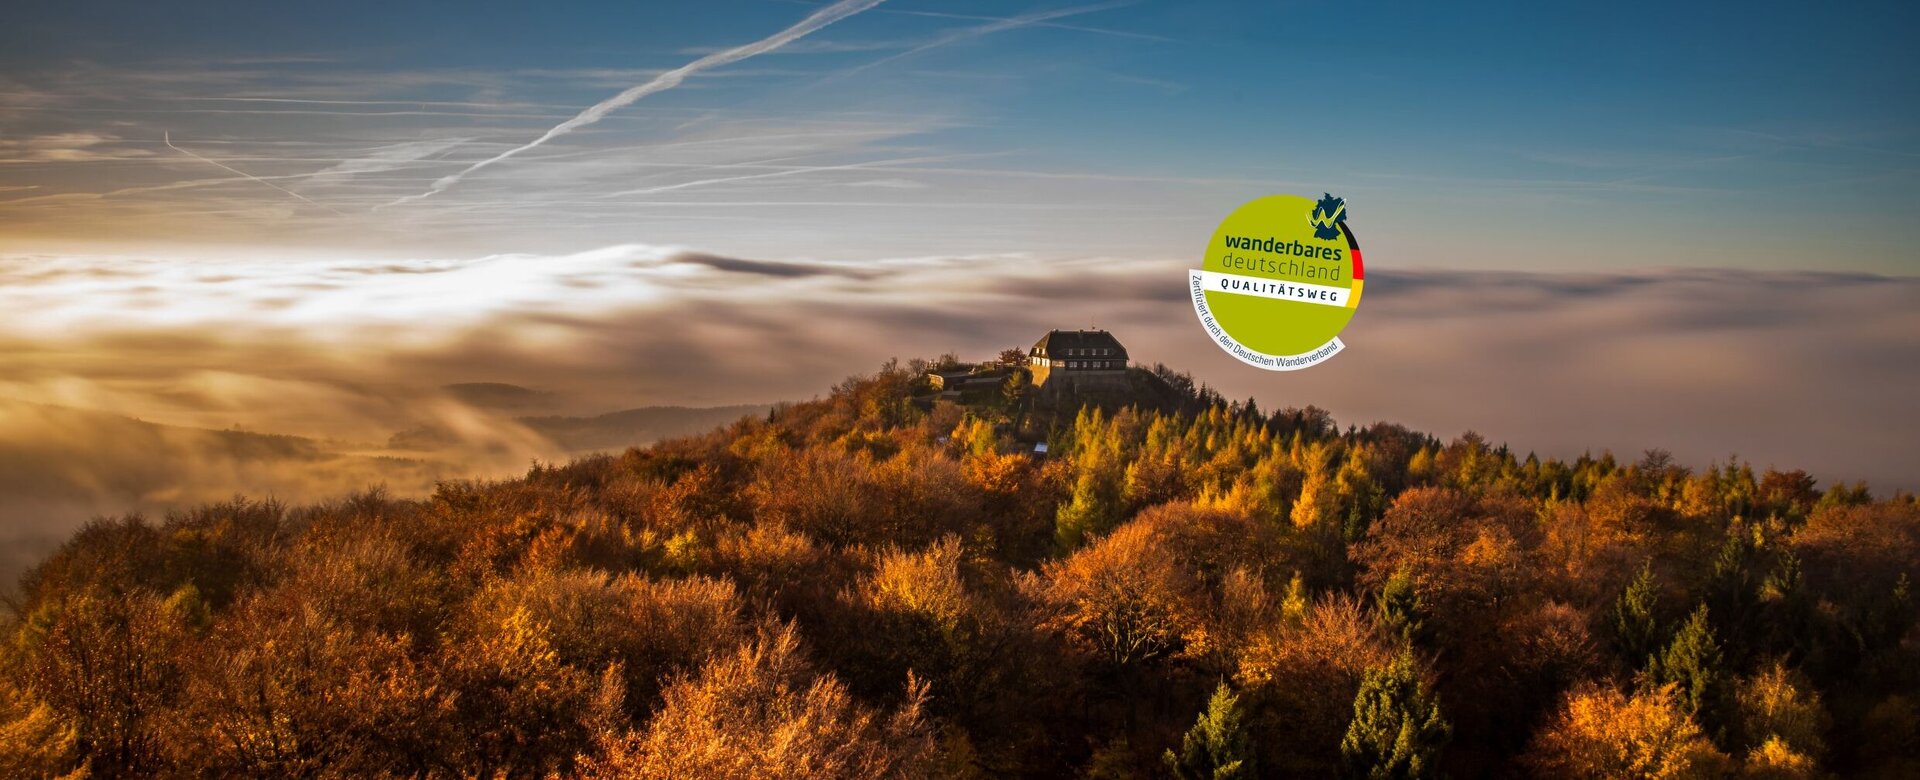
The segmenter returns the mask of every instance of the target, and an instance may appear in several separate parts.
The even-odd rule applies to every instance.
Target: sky
[[[1890,488],[1920,489],[1920,252],[1920,50],[1911,40],[1920,12],[1912,3],[1538,4],[727,0],[635,3],[28,3],[14,4],[0,33],[0,401],[0,429],[20,439],[86,436],[47,422],[44,404],[171,424],[373,442],[421,421],[482,415],[488,470],[514,469],[552,449],[437,393],[448,382],[510,382],[550,394],[578,414],[654,404],[716,405],[807,398],[891,356],[990,355],[1058,327],[1108,326],[1145,362],[1164,362],[1268,408],[1317,403],[1345,422],[1396,421],[1449,438],[1467,430],[1552,456],[1665,447],[1694,467],[1732,456]],[[1304,372],[1276,375],[1241,366],[1210,345],[1183,298],[1184,276],[1222,217],[1255,196],[1343,195],[1372,282],[1338,359]]]
[[[1905,3],[1856,4],[1841,13],[1812,3],[1673,4],[1189,3],[880,2],[770,52],[709,69],[427,199],[381,208],[469,165],[529,141],[593,103],[713,52],[771,37],[822,6],[803,2],[723,0],[697,3],[576,3],[557,9],[514,3],[26,3],[0,32],[0,248],[183,255],[305,250],[404,258],[574,251],[641,242],[776,258],[861,259],[1006,251],[1141,258],[1190,255],[1232,205],[1268,193],[1339,190],[1381,261],[1406,266],[1579,270],[1673,265],[1914,273],[1920,186],[1920,49],[1909,45],[1920,11]],[[270,181],[257,183],[192,154]]]

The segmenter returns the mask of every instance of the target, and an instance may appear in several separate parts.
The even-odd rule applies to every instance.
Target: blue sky
[[[1350,198],[1355,226],[1383,266],[1569,269],[1711,266],[1914,273],[1920,186],[1920,50],[1908,40],[1920,16],[1910,4],[1729,4],[1131,3],[885,2],[770,53],[713,69],[416,206],[379,211],[379,203],[537,135],[578,110],[703,54],[763,38],[797,22],[820,4],[752,2],[570,4],[557,10],[516,3],[192,4],[30,4],[0,36],[0,168],[0,242],[27,249],[348,251],[406,256],[578,251],[614,243],[676,244],[765,257],[852,259],[993,252],[1184,259],[1236,203],[1271,192],[1332,191]],[[184,149],[285,186],[307,202],[164,147],[166,132]]]
[[[1881,491],[1919,488],[1920,242],[1920,11],[1910,4],[1265,3],[897,0],[533,3],[29,3],[12,4],[0,26],[0,399],[96,410],[177,425],[290,433],[375,449],[396,431],[456,421],[509,471],[552,450],[519,423],[444,394],[449,382],[506,382],[533,388],[569,415],[661,404],[701,406],[807,398],[890,357],[993,355],[1059,327],[1110,326],[1142,363],[1163,362],[1267,409],[1319,404],[1345,423],[1398,422],[1448,438],[1468,430],[1549,456],[1664,448],[1696,468],[1738,453],[1760,467],[1807,468],[1824,482],[1867,478]],[[1256,196],[1340,194],[1367,255],[1368,293],[1335,361],[1284,375],[1243,367],[1210,343],[1184,296],[1184,274],[1226,213]],[[121,446],[32,418],[31,406],[0,404],[0,434],[57,449]],[[205,490],[258,489],[223,466],[205,468]]]

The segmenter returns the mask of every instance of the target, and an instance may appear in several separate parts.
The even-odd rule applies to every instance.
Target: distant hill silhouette
[[[526,411],[552,403],[554,396],[550,393],[538,391],[512,384],[492,382],[446,384],[441,389],[460,401],[480,408],[514,411]]]
[[[644,445],[664,439],[702,433],[749,415],[763,415],[773,407],[764,404],[700,408],[676,406],[642,407],[588,417],[547,416],[543,417],[522,417],[517,420],[571,452],[615,450]]]
[[[461,467],[429,460],[345,452],[337,445],[298,436],[166,425],[103,412],[0,399],[0,542],[0,576],[12,576],[92,515],[155,510],[227,498],[240,489],[253,494],[308,499],[379,484],[423,490],[438,479],[465,475]]]

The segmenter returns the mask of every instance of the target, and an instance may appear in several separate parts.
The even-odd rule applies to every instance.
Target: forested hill
[[[704,435],[533,470],[517,481],[443,484],[432,498],[409,502],[371,493],[300,508],[241,500],[158,518],[94,522],[20,582],[0,666],[0,775],[766,778],[1693,777],[1915,777],[1920,766],[1920,653],[1910,586],[1920,564],[1920,504],[1735,462],[1693,472],[1656,453],[1565,462],[1519,457],[1472,434],[1446,443],[1387,423],[1343,430],[1314,408],[1266,414],[1162,373],[1183,397],[1169,408],[1087,410],[1051,422],[1049,457],[1012,438],[1021,399],[968,407],[914,403],[918,373],[892,364],[812,402],[783,406]]]

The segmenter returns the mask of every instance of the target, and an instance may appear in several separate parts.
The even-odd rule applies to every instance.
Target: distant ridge
[[[441,389],[460,401],[477,407],[500,410],[525,410],[551,403],[553,394],[511,384],[495,382],[475,382],[444,385]]]
[[[711,407],[657,406],[636,408],[588,417],[542,416],[517,418],[520,423],[547,437],[566,450],[575,453],[641,446],[664,439],[703,433],[750,415],[764,415],[772,408],[772,404]]]

